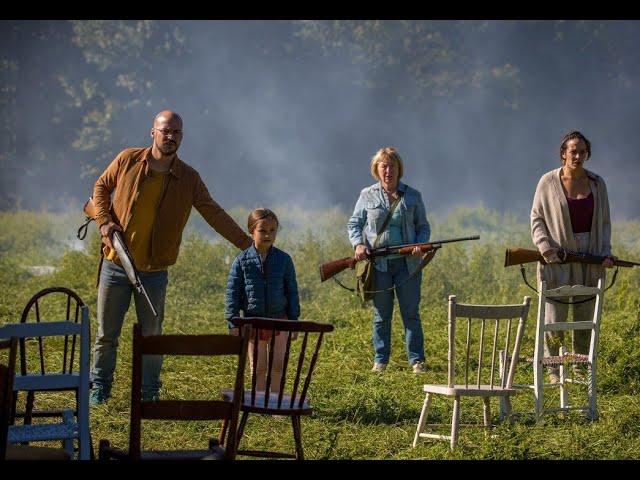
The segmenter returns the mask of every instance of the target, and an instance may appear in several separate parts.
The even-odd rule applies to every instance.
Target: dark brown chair
[[[11,414],[13,406],[13,383],[15,375],[15,365],[16,361],[18,340],[14,337],[8,340],[0,340],[0,350],[7,350],[7,365],[0,364],[0,460],[69,460],[70,456],[62,449],[43,447],[8,445],[8,432],[9,426],[12,421]]]
[[[123,460],[181,460],[220,459],[233,460],[236,454],[235,439],[240,408],[239,399],[242,395],[248,343],[251,327],[246,327],[241,337],[217,334],[209,335],[159,335],[143,336],[140,325],[134,325],[131,400],[130,438],[128,451],[112,448],[107,440],[100,440],[99,459],[104,460],[111,458]],[[235,396],[233,401],[217,400],[169,400],[143,401],[141,395],[142,373],[142,355],[178,355],[209,356],[232,355],[238,357],[234,388]],[[141,451],[141,424],[143,419],[152,420],[174,420],[185,421],[222,420],[229,425],[230,444],[225,450],[218,445],[218,439],[211,439],[208,450],[179,450],[163,451],[155,450]]]
[[[238,455],[277,458],[294,458],[300,460],[304,459],[302,441],[300,416],[311,415],[313,410],[307,395],[324,334],[334,330],[333,325],[304,321],[279,320],[257,317],[234,317],[231,322],[239,328],[250,324],[252,339],[252,358],[250,385],[245,391],[241,407],[242,415],[237,435],[237,445],[239,445],[250,413],[285,416],[291,416],[295,446],[295,454],[279,452],[238,449]],[[274,348],[277,332],[286,336],[282,373],[280,381],[272,381],[274,377]],[[265,371],[259,371],[257,363],[258,357],[258,338],[266,333],[270,335],[268,360]],[[235,398],[231,390],[222,391],[223,398],[230,401]],[[219,442],[224,444],[225,424]],[[292,346],[292,341],[298,333],[301,337]],[[264,390],[259,390],[258,385],[264,385]],[[231,439],[226,440],[230,445]]]

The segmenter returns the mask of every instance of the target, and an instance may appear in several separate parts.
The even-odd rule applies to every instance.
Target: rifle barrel
[[[456,242],[474,240],[479,240],[481,236],[477,235],[472,236],[450,239],[410,244],[396,245],[385,247],[378,248],[371,251],[373,255],[375,251],[376,252],[385,252],[391,249],[396,249],[416,246],[427,245],[436,245],[440,244]]]

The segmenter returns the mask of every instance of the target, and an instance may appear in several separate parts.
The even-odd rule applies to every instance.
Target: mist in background
[[[487,208],[512,212],[520,218],[528,217],[536,184],[543,173],[559,166],[559,142],[567,131],[578,129],[592,141],[592,157],[585,167],[606,178],[613,219],[640,219],[639,117],[640,113],[640,21],[394,21],[2,21],[0,55],[0,208],[65,210],[87,200],[97,177],[122,148],[149,146],[153,115],[166,108],[177,111],[184,119],[184,137],[178,156],[198,170],[215,198],[224,208],[287,205],[310,209],[336,207],[351,212],[361,188],[374,183],[369,173],[369,159],[382,146],[396,146],[405,163],[405,182],[421,191],[429,212],[445,213],[456,206],[484,204]]]

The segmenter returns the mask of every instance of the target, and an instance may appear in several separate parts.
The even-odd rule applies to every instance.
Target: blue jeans
[[[375,290],[390,288],[394,285],[398,286],[395,290],[374,294],[373,303],[374,316],[373,321],[373,344],[375,352],[374,362],[388,364],[391,350],[391,324],[394,302],[394,291],[398,299],[401,315],[405,330],[405,340],[408,360],[410,365],[418,361],[424,362],[424,337],[419,312],[421,276],[422,271],[407,281],[409,274],[404,257],[388,260],[388,269],[385,273],[375,270]]]
[[[141,326],[143,335],[161,334],[164,315],[165,298],[168,279],[167,271],[147,272],[139,272],[140,278],[148,294],[158,313],[158,319],[154,317],[144,297],[135,290],[122,268],[115,263],[105,259],[101,268],[98,292],[97,309],[98,330],[94,347],[94,360],[91,372],[91,379],[95,386],[105,389],[106,393],[110,393],[116,362],[118,342],[126,312],[129,308],[132,293],[134,297],[138,322]],[[145,397],[158,394],[161,384],[159,380],[162,363],[162,355],[143,355],[142,370],[142,392]]]

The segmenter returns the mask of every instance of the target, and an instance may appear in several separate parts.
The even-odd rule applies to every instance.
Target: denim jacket
[[[356,204],[354,211],[347,224],[349,240],[354,248],[359,244],[365,244],[368,248],[372,248],[376,237],[390,209],[390,203],[379,182],[362,190]],[[402,218],[402,230],[403,244],[428,242],[430,237],[430,226],[427,220],[425,207],[420,192],[399,181],[398,191],[402,199],[396,208],[400,211]],[[411,272],[418,268],[421,259],[410,255],[406,255],[407,269]],[[375,268],[380,271],[387,271],[387,258],[378,256],[375,260]],[[388,246],[389,237],[388,228],[382,234],[377,247]]]
[[[238,316],[242,309],[244,316],[256,316],[272,318],[286,318],[290,320],[298,320],[300,313],[298,290],[294,265],[290,256],[283,251],[272,246],[268,252],[263,266],[259,254],[254,245],[237,255],[232,265],[229,273],[226,290],[225,309],[225,318],[228,322],[229,329],[233,327],[229,320],[234,316]]]

